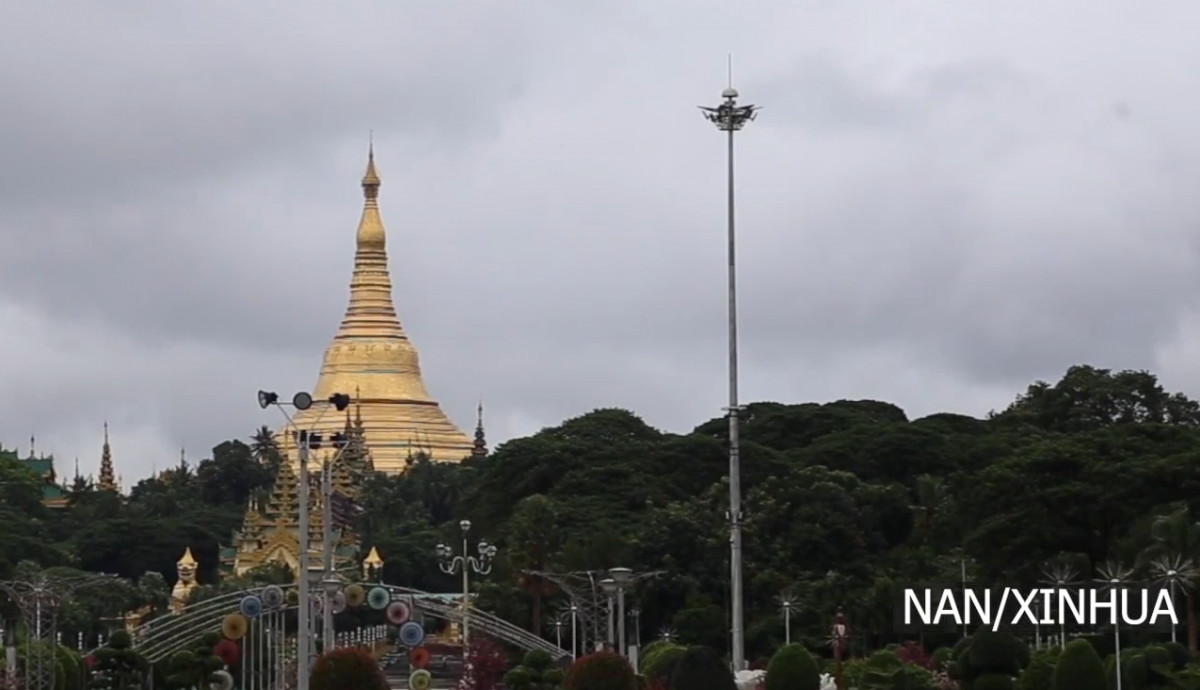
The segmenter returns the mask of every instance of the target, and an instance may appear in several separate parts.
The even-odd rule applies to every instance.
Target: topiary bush
[[[165,680],[167,688],[191,688],[206,687],[216,679],[215,674],[223,668],[224,664],[212,651],[222,638],[218,633],[206,633],[202,638],[190,646],[175,653],[168,663],[168,674]]]
[[[641,663],[642,673],[646,678],[649,685],[653,686],[657,683],[668,683],[676,665],[686,652],[686,647],[668,643],[655,650]]]
[[[1040,650],[1034,653],[1028,666],[1023,670],[1018,678],[1017,687],[1021,690],[1053,690],[1053,678],[1058,650],[1056,649]]]
[[[310,690],[389,690],[388,681],[373,656],[364,649],[349,647],[331,650],[319,656],[313,665],[309,683]]]
[[[820,677],[817,665],[811,654],[802,644],[789,644],[780,648],[772,658],[768,666],[765,686],[766,690],[820,690]]]
[[[1053,690],[1087,690],[1093,688],[1102,690],[1107,688],[1106,676],[1102,662],[1094,647],[1085,640],[1074,640],[1065,646],[1059,656],[1054,673]]]
[[[561,671],[552,667],[553,659],[547,651],[538,649],[529,651],[525,656],[521,665],[515,667],[506,673],[503,678],[504,684],[512,690],[557,690],[563,679]]]
[[[119,630],[112,633],[105,646],[94,652],[95,663],[93,667],[93,676],[89,686],[97,690],[124,690],[141,687],[149,669],[149,664],[132,646],[131,636],[125,630]],[[59,663],[65,667],[71,659],[69,652],[66,660],[59,658]],[[77,665],[72,664],[76,670]]]
[[[736,685],[732,671],[713,650],[707,647],[696,646],[688,648],[676,664],[669,681],[669,690],[736,690]]]
[[[602,651],[577,659],[571,666],[564,680],[563,687],[567,690],[636,690],[636,677],[632,668],[624,658],[612,652]]]
[[[1191,660],[1191,655],[1186,646],[1177,642],[1167,642],[1162,645],[1171,656],[1174,670],[1183,670]]]

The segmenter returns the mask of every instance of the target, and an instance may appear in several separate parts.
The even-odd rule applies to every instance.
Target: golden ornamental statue
[[[177,574],[178,578],[171,592],[169,607],[172,613],[179,613],[187,604],[188,599],[193,591],[197,586],[196,576],[197,568],[197,563],[188,547],[185,553],[177,563]]]

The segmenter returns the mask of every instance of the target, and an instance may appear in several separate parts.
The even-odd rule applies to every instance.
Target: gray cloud
[[[729,50],[744,100],[764,106],[760,119],[738,136],[738,179],[743,391],[746,399],[820,400],[863,396],[894,400],[918,415],[947,408],[976,414],[1002,406],[1034,378],[1053,378],[1074,362],[1158,369],[1173,388],[1197,387],[1197,212],[1190,200],[1200,175],[1186,4],[1179,0],[1145,13],[1118,2],[1016,3],[1001,10],[967,2],[921,11],[870,2],[757,4],[751,13],[716,2],[597,5],[394,4],[363,1],[337,5],[207,3],[202,11],[151,5],[90,9],[26,3],[0,31],[0,313],[2,317],[0,441],[21,446],[36,432],[39,448],[94,465],[105,417],[128,475],[176,461],[181,444],[196,458],[220,440],[268,423],[251,400],[257,388],[309,388],[346,302],[367,132],[374,129],[397,306],[420,351],[430,389],[463,427],[483,398],[492,440],[525,433],[599,406],[630,406],[655,424],[680,431],[719,413],[724,400],[724,142],[695,106],[718,100]]]

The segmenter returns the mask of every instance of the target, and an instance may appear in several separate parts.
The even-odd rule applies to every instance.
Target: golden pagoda
[[[103,424],[104,436],[99,474],[99,479],[96,486],[97,490],[117,492],[119,490],[117,480],[114,473],[114,468],[109,437],[109,432],[107,422]]]
[[[417,451],[438,462],[460,462],[472,454],[473,441],[450,420],[429,393],[422,378],[418,354],[401,325],[394,306],[386,249],[386,234],[377,203],[381,182],[375,166],[372,146],[362,184],[365,201],[356,236],[356,249],[348,306],[337,333],[326,350],[313,398],[326,401],[333,393],[351,395],[360,406],[368,451],[378,471],[392,474],[404,472]],[[320,406],[297,412],[293,419],[296,428],[310,430],[328,436],[338,431],[339,420]],[[295,439],[286,431],[278,435],[282,451],[295,460]]]
[[[335,570],[342,571],[355,567],[360,543],[352,528],[365,477],[372,471],[363,438],[363,426],[361,416],[352,423],[348,410],[343,431],[349,442],[342,453],[315,451],[309,475],[309,567],[322,564],[321,550],[324,528],[324,496],[321,488],[322,472],[327,462],[331,490],[329,495]],[[225,574],[238,576],[271,563],[285,563],[297,576],[304,570],[300,567],[299,510],[299,477],[291,462],[281,463],[269,497],[259,504],[252,496],[245,512],[241,529],[233,534],[233,546],[220,549],[221,569]]]

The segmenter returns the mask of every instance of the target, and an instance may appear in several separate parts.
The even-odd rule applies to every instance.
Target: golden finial
[[[186,550],[185,553],[177,563],[177,565],[195,565],[196,563],[189,546]]]
[[[382,565],[383,561],[375,546],[373,546],[370,550],[369,554],[363,562],[368,565],[375,566]]]
[[[369,200],[373,200],[377,197],[378,189],[381,184],[381,181],[376,170],[373,153],[373,134],[372,134],[369,145],[368,161],[366,171],[362,180],[362,185],[364,189],[364,196]]]

